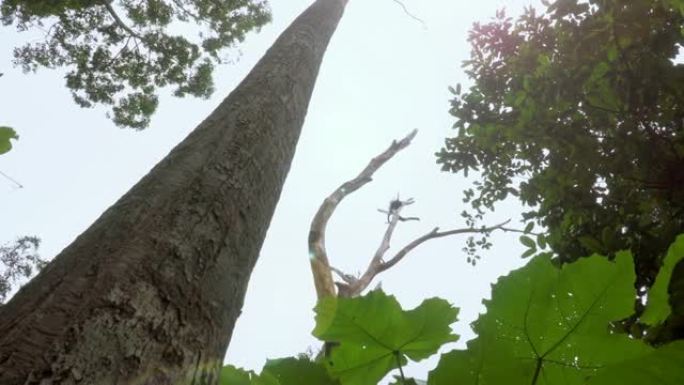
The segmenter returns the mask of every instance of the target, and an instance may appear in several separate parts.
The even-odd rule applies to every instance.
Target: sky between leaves
[[[391,246],[399,247],[436,226],[446,229],[464,226],[458,214],[462,211],[460,191],[467,185],[462,178],[440,172],[434,157],[454,121],[448,114],[449,85],[467,82],[459,63],[468,57],[467,32],[473,22],[486,20],[505,4],[510,14],[518,14],[528,0],[482,0],[477,2],[404,0],[407,8],[426,22],[427,29],[407,15],[391,0],[351,0],[325,57],[292,168],[251,281],[243,313],[234,332],[226,361],[259,372],[266,359],[293,355],[318,345],[313,336],[315,295],[309,269],[306,241],[309,223],[321,201],[341,183],[357,174],[370,158],[383,151],[392,140],[400,138],[416,127],[420,130],[415,142],[376,174],[375,181],[345,200],[332,218],[328,232],[328,248],[333,265],[354,274],[363,268],[382,237],[385,218],[375,210],[384,207],[397,193],[417,200],[405,213],[422,220],[400,225]],[[235,64],[218,67],[215,77],[216,92],[209,100],[177,99],[164,95],[147,131],[118,130],[105,116],[106,109],[82,110],[75,106],[63,84],[63,73],[43,70],[28,76],[10,64],[12,47],[41,36],[38,31],[19,34],[8,28],[0,29],[0,73],[0,125],[13,126],[21,137],[12,151],[0,157],[0,170],[26,186],[22,190],[8,180],[0,179],[0,243],[24,234],[34,234],[43,238],[42,255],[50,259],[71,242],[178,143],[234,88],[280,33],[312,0],[272,0],[273,24],[248,37]],[[518,257],[523,251],[514,234],[493,236],[495,246],[475,269],[466,264],[463,251],[464,238],[437,239],[421,247],[381,279],[384,291],[397,296],[405,309],[417,306],[424,298],[439,296],[462,308],[454,331],[461,336],[460,344],[473,335],[467,326],[483,308],[479,305],[498,276],[523,263]],[[519,207],[506,204],[490,218],[492,223],[519,216]],[[407,369],[407,375],[422,378],[437,362],[433,359]]]

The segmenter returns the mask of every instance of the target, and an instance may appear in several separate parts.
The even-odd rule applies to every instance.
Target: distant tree
[[[4,0],[0,6],[0,14],[3,25],[15,25],[19,31],[38,29],[45,31],[44,40],[18,47],[14,51],[14,61],[26,71],[34,71],[41,67],[54,68],[63,67],[67,68],[66,85],[71,91],[75,102],[83,107],[91,107],[96,104],[112,105],[113,121],[120,126],[141,129],[148,125],[158,103],[158,87],[174,86],[174,95],[181,97],[188,95],[207,98],[213,91],[212,71],[214,63],[224,62],[223,49],[235,45],[244,39],[246,33],[260,27],[270,21],[270,12],[265,0],[152,0],[144,1],[122,0]]]
[[[565,262],[596,252],[610,255],[620,249],[631,249],[635,255],[640,286],[650,284],[668,247],[679,233],[684,232],[684,66],[674,61],[684,41],[684,3],[680,1],[646,0],[559,0],[550,5],[542,15],[529,8],[515,21],[501,12],[489,23],[475,25],[469,36],[473,53],[463,66],[475,84],[462,94],[459,87],[453,88],[452,112],[458,132],[437,155],[444,170],[456,172],[480,171],[474,187],[465,191],[465,200],[473,207],[462,214],[473,222],[512,194],[531,209],[523,214],[524,220],[544,225],[549,231],[537,240],[551,247]]]
[[[0,304],[5,300],[15,284],[20,280],[30,278],[37,270],[41,269],[45,266],[46,262],[38,255],[37,251],[40,244],[40,239],[33,236],[24,236],[12,243],[0,246]]]

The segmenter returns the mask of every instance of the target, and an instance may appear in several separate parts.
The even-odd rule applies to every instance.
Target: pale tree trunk
[[[55,260],[0,310],[0,385],[54,384],[214,384],[242,304],[249,276],[255,263],[290,164],[325,49],[342,14],[347,0],[318,0],[288,27],[247,77],[208,118],[145,177],[59,255]]]

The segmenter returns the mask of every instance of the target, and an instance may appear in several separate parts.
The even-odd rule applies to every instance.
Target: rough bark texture
[[[192,134],[57,257],[54,261],[0,310],[0,385],[48,384],[214,384],[236,320],[240,313],[249,276],[255,263],[292,158],[324,51],[343,11],[346,0],[318,0],[287,29],[247,77]]]

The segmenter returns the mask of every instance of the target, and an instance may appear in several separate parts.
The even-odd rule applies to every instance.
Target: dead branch
[[[369,164],[365,167],[357,177],[344,183],[325,199],[312,221],[308,241],[311,266],[318,298],[322,298],[336,295],[335,283],[333,282],[332,273],[325,246],[325,233],[327,224],[335,209],[346,196],[354,192],[372,180],[372,175],[384,164],[401,150],[408,146],[417,133],[416,129],[399,141],[393,141],[389,148],[379,155],[371,160]],[[350,285],[346,283],[340,285]]]
[[[356,296],[362,293],[370,284],[376,276],[392,267],[402,260],[408,253],[423,243],[429,240],[454,235],[470,233],[488,233],[495,230],[505,230],[504,226],[510,222],[509,220],[494,226],[476,229],[472,228],[457,229],[448,231],[440,232],[438,227],[411,242],[399,251],[396,255],[386,262],[381,259],[384,254],[388,249],[392,233],[399,219],[399,214],[394,216],[387,230],[379,248],[364,274],[356,282],[352,284],[349,291],[351,296]]]

